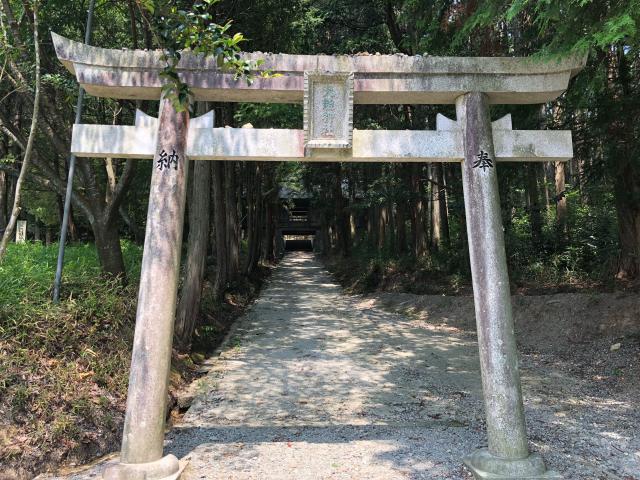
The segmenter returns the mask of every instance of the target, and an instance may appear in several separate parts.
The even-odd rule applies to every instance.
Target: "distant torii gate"
[[[535,479],[562,478],[547,470],[541,456],[528,450],[496,172],[497,161],[567,161],[573,155],[570,131],[513,131],[509,115],[491,124],[489,104],[535,104],[551,101],[567,89],[569,80],[585,65],[585,58],[543,63],[524,58],[460,58],[393,55],[320,56],[244,53],[245,60],[263,60],[262,68],[282,75],[272,78],[257,77],[251,85],[219,69],[215,59],[184,53],[178,67],[179,75],[191,87],[197,101],[304,103],[304,128],[300,130],[213,128],[212,113],[190,121],[188,112],[177,113],[168,99],[161,99],[161,71],[164,65],[159,51],[108,50],[89,46],[52,34],[57,56],[89,94],[108,98],[161,100],[159,119],[138,113],[135,126],[73,125],[72,153],[82,157],[154,158],[125,423],[120,462],[105,473],[105,480],[177,479],[181,472],[178,460],[173,455],[163,456],[164,429],[186,190],[187,159],[208,160],[404,162],[461,162],[488,439],[488,448],[472,453],[463,460],[478,479]],[[437,131],[374,131],[353,129],[353,104],[456,104],[457,122],[438,115]]]

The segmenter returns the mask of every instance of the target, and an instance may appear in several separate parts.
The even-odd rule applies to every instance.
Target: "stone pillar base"
[[[552,471],[547,471],[543,459],[539,454],[535,453],[530,454],[527,458],[514,460],[504,459],[491,455],[487,448],[477,450],[463,459],[464,464],[470,469],[476,479],[481,480],[487,479],[492,480],[504,479],[519,480],[552,479],[557,480],[564,478],[557,473]]]
[[[155,462],[137,464],[121,463],[114,465],[106,469],[103,475],[103,480],[177,480],[180,476],[184,468],[180,464],[177,458],[173,455],[168,455]]]

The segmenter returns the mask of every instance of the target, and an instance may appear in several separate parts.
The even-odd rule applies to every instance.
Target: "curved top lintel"
[[[245,101],[298,102],[302,100],[303,76],[305,71],[338,72],[353,72],[355,77],[355,103],[452,103],[456,96],[474,89],[486,92],[493,103],[540,103],[556,97],[566,89],[569,78],[579,72],[586,64],[586,56],[544,61],[527,57],[446,57],[391,55],[297,55],[254,52],[241,54],[244,59],[252,62],[263,61],[255,70],[268,70],[282,75],[277,78],[258,78],[250,87],[242,80],[237,81],[220,69],[215,58],[184,52],[178,66],[178,71],[192,87],[197,98],[208,100]],[[58,59],[74,74],[88,93],[99,96],[148,99],[159,98],[162,81],[158,75],[165,65],[160,50],[105,49],[73,41],[52,32],[52,37]]]

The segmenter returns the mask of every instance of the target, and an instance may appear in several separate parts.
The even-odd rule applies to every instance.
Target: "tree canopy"
[[[131,0],[97,3],[93,44],[115,48],[163,48],[167,56],[167,87],[183,105],[190,89],[177,78],[175,67],[182,49],[218,56],[226,66],[242,76],[250,69],[239,57],[240,49],[308,54],[391,53],[474,56],[539,56],[551,61],[564,55],[588,55],[588,65],[559,100],[540,106],[494,107],[493,116],[512,113],[516,128],[568,128],[574,132],[576,157],[568,164],[501,168],[503,215],[512,265],[527,279],[537,267],[603,281],[613,278],[633,281],[640,273],[640,177],[638,131],[638,73],[640,4],[636,1],[454,1],[378,0],[364,3],[351,0],[236,1],[216,0],[185,1]],[[286,184],[310,195],[323,213],[328,250],[340,254],[375,250],[393,256],[414,255],[441,273],[466,275],[464,222],[459,172],[453,165],[306,165],[236,164],[222,166],[235,172],[228,179],[235,195],[238,222],[251,212],[249,185],[256,180],[265,193]],[[47,32],[52,30],[76,40],[83,37],[86,2],[53,1],[41,4],[42,104],[33,154],[33,168],[27,179],[23,215],[54,239],[60,221],[76,83],[56,60]],[[127,237],[140,240],[143,231],[149,170],[145,162],[82,160],[73,194],[72,239],[95,239],[104,272],[115,274],[125,271],[118,240]],[[0,77],[1,176],[0,181],[0,227],[6,224],[33,108],[34,62],[32,1],[3,0],[0,61],[6,66]],[[437,111],[453,116],[451,107],[420,106],[358,105],[354,115],[356,128],[433,129]],[[218,125],[300,128],[302,112],[300,105],[268,105],[215,103]],[[83,119],[88,123],[131,123],[136,107],[155,115],[157,104],[89,97]],[[447,251],[447,264],[437,263],[442,251]],[[241,223],[237,243],[249,227]],[[276,174],[276,186],[266,182]],[[230,200],[229,186],[223,194]]]

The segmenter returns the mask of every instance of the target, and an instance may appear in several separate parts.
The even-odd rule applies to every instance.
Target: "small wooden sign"
[[[338,149],[347,149],[352,147],[353,131],[353,105],[354,77],[353,73],[339,73],[305,72],[304,77],[304,118],[305,146],[309,148]]]

